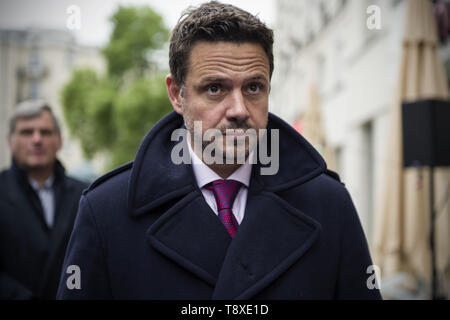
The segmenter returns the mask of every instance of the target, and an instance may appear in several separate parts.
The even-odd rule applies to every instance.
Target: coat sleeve
[[[340,233],[341,237],[340,246],[340,255],[338,275],[338,280],[336,290],[336,299],[348,299],[355,300],[359,299],[368,300],[379,300],[381,297],[378,284],[375,283],[375,276],[371,258],[366,238],[357,213],[351,198],[345,187],[344,188],[345,194],[342,200],[340,208]]]
[[[71,237],[67,248],[56,299],[60,300],[65,299],[112,299],[109,284],[108,270],[106,266],[105,257],[104,243],[87,195],[83,195],[81,198],[77,215]]]

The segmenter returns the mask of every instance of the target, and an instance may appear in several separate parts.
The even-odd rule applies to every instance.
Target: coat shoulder
[[[18,187],[19,187],[19,183],[17,182],[17,178],[12,169],[8,168],[0,172],[0,197],[2,197],[7,194],[12,192],[14,193],[16,192]]]
[[[341,183],[344,184],[341,180],[339,174],[337,172],[327,169],[326,170],[324,173],[328,176]]]
[[[133,165],[133,161],[131,161],[109,172],[98,178],[93,182],[90,184],[88,188],[83,191],[83,195],[85,195],[99,189],[107,188],[109,184],[113,183],[119,176],[127,175],[127,177],[130,173]]]
[[[0,181],[5,181],[6,179],[7,174],[7,170],[3,170],[1,171],[0,172]]]
[[[5,181],[8,177],[9,176],[11,175],[11,169],[9,168],[10,169],[5,169],[0,171],[0,180],[1,180]]]
[[[328,194],[338,194],[342,195],[342,193],[346,188],[345,184],[341,180],[337,172],[335,172],[328,169],[314,179],[308,185],[314,189],[321,190],[321,195]]]
[[[6,190],[11,187],[8,182],[8,170],[2,170],[4,171],[0,171],[0,198],[4,195]]]

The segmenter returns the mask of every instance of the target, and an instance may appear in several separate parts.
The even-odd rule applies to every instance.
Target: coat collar
[[[29,184],[28,175],[27,176],[27,171],[19,166],[14,158],[12,158],[11,165],[11,170],[15,176],[15,178],[19,181],[21,185],[25,185]],[[58,183],[62,181],[65,175],[65,169],[61,162],[57,159],[55,161],[53,176],[54,174],[54,183]]]
[[[176,113],[172,112],[160,120],[148,133],[141,144],[132,167],[128,190],[128,200],[129,214],[137,216],[169,201],[183,196],[197,189],[195,179],[191,165],[183,164],[174,164],[171,159],[172,150],[179,141],[171,141],[172,132],[183,126],[183,118]],[[272,129],[279,129],[279,172],[274,175],[261,175],[261,168],[266,167],[260,163],[254,164],[251,181],[268,191],[278,192],[303,183],[326,171],[326,164],[320,155],[301,135],[285,122],[276,116],[269,113],[268,122],[268,141],[270,141]]]
[[[18,165],[13,157],[10,169],[8,171],[9,181],[10,185],[16,186],[7,190],[8,198],[14,203],[20,203],[23,201],[22,194],[26,194],[32,198],[32,202],[36,210],[40,212],[42,210],[37,199],[37,195],[35,191],[32,187],[30,183],[28,178],[27,171]],[[67,187],[64,182],[65,173],[65,169],[59,160],[57,159],[55,163],[54,170],[54,178],[53,185],[55,192],[59,193],[60,189]],[[58,199],[59,194],[55,194],[55,198]],[[18,194],[17,190],[21,190],[22,192]]]
[[[321,226],[305,212],[300,211],[278,196],[276,192],[304,183],[325,171],[325,163],[317,152],[296,132],[280,119],[270,114],[268,128],[280,129],[280,166],[278,174],[273,176],[260,175],[261,164],[254,164],[248,194],[246,212],[235,238],[231,239],[223,225],[207,204],[198,188],[190,165],[174,165],[170,157],[174,143],[170,139],[172,132],[183,125],[183,118],[173,113],[161,120],[146,136],[139,150],[132,168],[129,184],[129,205],[131,216],[150,214],[155,207],[168,208],[168,211],[158,210],[161,214],[147,231],[146,236],[150,246],[202,280],[213,288],[212,299],[250,299],[268,286],[308,251],[319,237]],[[164,206],[168,201],[172,204]]]
[[[50,231],[45,221],[42,206],[36,192],[30,184],[26,170],[17,165],[17,163],[13,157],[11,166],[9,170],[7,170],[8,182],[9,187],[6,191],[7,197],[11,203],[13,203],[15,207],[30,206],[36,211],[40,223],[45,231]],[[70,195],[74,192],[74,185],[67,180],[65,174],[65,168],[57,158],[56,160],[54,170],[54,181],[52,187],[54,192],[55,204],[55,211],[54,224],[51,230],[55,230],[58,229],[60,224],[64,225],[66,230],[69,226],[70,222],[65,217],[71,212],[66,212],[66,210],[60,210],[65,206],[66,197]],[[24,211],[28,211],[26,208]]]

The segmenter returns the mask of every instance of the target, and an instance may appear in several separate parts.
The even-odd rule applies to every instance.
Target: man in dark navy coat
[[[13,157],[12,166],[7,170],[0,172],[0,299],[55,299],[66,248],[73,226],[81,194],[86,185],[65,175],[65,170],[56,157],[57,151],[61,148],[62,140],[58,123],[49,106],[43,100],[29,100],[19,104],[11,117],[8,141]]]
[[[273,64],[273,33],[257,18],[238,8],[216,2],[209,2],[186,12],[173,31],[170,46],[170,74],[166,79],[169,96],[175,111],[162,119],[150,130],[142,143],[134,161],[119,168],[96,181],[83,195],[75,225],[67,251],[58,292],[59,299],[380,299],[379,291],[371,273],[372,264],[366,240],[350,196],[336,174],[327,170],[325,162],[306,140],[282,120],[268,113],[268,101]],[[257,148],[252,144],[247,132],[256,132]],[[237,161],[243,153],[244,161]],[[264,155],[264,145],[269,152]]]

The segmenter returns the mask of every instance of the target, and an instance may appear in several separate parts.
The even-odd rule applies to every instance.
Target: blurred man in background
[[[55,297],[65,250],[73,225],[81,193],[86,185],[65,175],[65,170],[56,157],[57,152],[61,149],[62,141],[59,124],[50,107],[43,100],[29,100],[18,105],[10,120],[8,143],[13,156],[11,168],[0,173],[0,299],[54,299]]]

